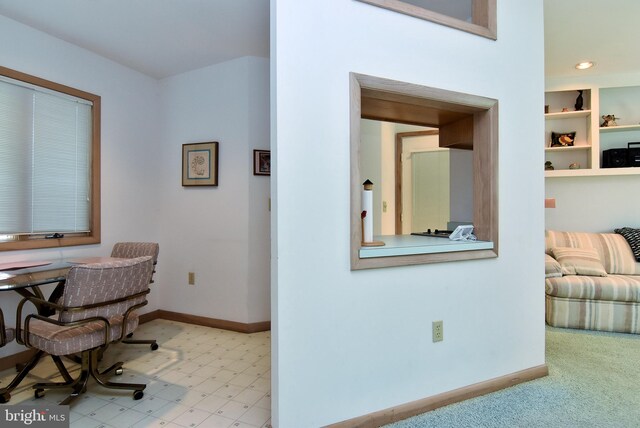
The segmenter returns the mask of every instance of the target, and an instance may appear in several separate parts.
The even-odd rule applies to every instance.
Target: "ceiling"
[[[269,57],[269,0],[4,0],[0,0],[0,14],[77,45],[155,78],[163,78],[247,55]],[[545,12],[545,72],[548,77],[640,72],[640,57],[637,53],[640,31],[637,21],[640,16],[640,0],[544,0]],[[586,71],[575,70],[574,65],[585,60],[596,61],[596,67]]]
[[[269,0],[0,0],[0,14],[86,49],[155,78],[163,78],[206,66],[245,56],[269,57]]]
[[[640,16],[640,0],[544,0],[545,36],[545,75],[549,77],[610,74],[640,72],[640,56],[639,52],[640,30],[638,23]],[[580,71],[575,69],[576,64],[587,60],[595,62],[596,66],[591,69]]]

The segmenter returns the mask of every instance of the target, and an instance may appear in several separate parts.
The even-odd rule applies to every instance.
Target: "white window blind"
[[[92,107],[86,100],[76,99],[68,95],[48,90],[41,91],[33,86],[0,79],[0,235],[10,235],[85,232],[90,230],[90,215]]]

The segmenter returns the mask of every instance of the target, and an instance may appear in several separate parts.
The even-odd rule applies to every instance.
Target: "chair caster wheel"
[[[5,393],[0,394],[0,403],[8,403],[10,400],[11,396],[9,392],[5,392]]]
[[[115,372],[115,375],[119,376],[123,374],[123,368],[119,368],[115,369],[114,374]]]
[[[39,399],[45,396],[45,392],[44,389],[36,389],[34,392],[34,398]]]
[[[140,400],[143,396],[144,394],[142,390],[135,390],[133,394],[133,399],[136,400]]]
[[[154,342],[154,343],[150,345],[151,350],[154,351],[158,349],[159,348],[158,344]]]

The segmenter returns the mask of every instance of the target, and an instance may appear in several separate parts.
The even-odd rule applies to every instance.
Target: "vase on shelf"
[[[583,102],[584,104],[583,97],[583,90],[578,90],[579,94],[577,98],[576,99],[575,107],[575,111],[582,111],[583,109]]]

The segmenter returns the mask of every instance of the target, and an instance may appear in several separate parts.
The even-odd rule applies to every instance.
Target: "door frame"
[[[424,131],[417,131],[396,133],[395,142],[395,235],[402,235],[402,222],[403,206],[402,191],[403,187],[402,172],[402,163],[403,143],[405,138],[425,136],[439,135],[439,130],[428,130]]]

